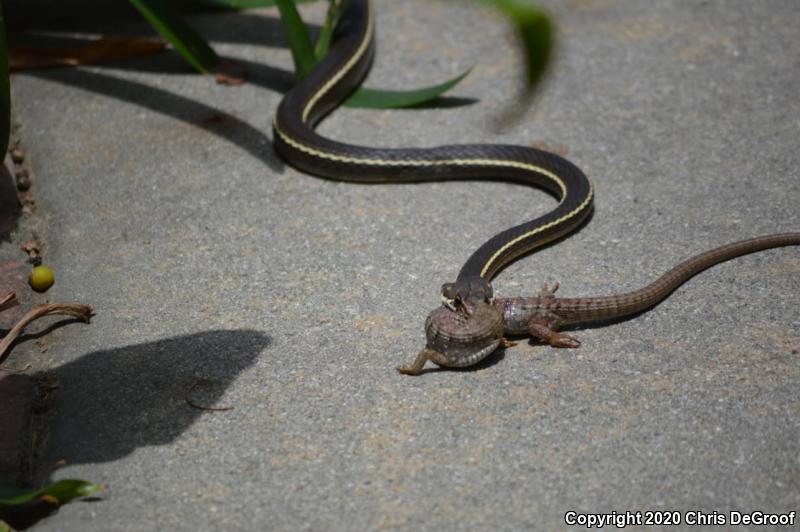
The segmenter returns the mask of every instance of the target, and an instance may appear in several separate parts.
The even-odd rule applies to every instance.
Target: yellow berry
[[[33,268],[29,277],[29,284],[35,291],[44,292],[54,284],[54,272],[45,266],[37,266]]]

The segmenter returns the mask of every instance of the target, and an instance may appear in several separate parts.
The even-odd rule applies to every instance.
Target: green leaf
[[[341,0],[329,0],[329,7],[327,12],[325,21],[318,37],[315,48],[315,56],[317,60],[320,60],[327,54],[333,33],[333,30],[340,15],[343,6]]]
[[[308,31],[297,10],[293,0],[275,0],[277,6],[280,12],[282,22],[292,54],[295,67],[296,77],[301,78],[308,74],[316,63],[316,59],[314,53]]]
[[[10,114],[11,110],[9,72],[8,59],[8,52],[5,31],[5,22],[2,9],[2,5],[0,2],[0,150],[0,162],[4,158],[8,148],[10,133]]]
[[[514,25],[522,42],[526,59],[526,91],[530,94],[544,75],[551,56],[554,43],[554,35],[553,26],[548,15],[544,11],[525,0],[479,0],[484,4],[495,7],[508,17]]]
[[[472,67],[461,74],[441,84],[413,90],[400,91],[359,88],[344,104],[350,107],[375,108],[392,108],[409,107],[428,102],[436,98],[456,85],[472,71]]]
[[[174,11],[170,5],[162,0],[129,0],[147,20],[160,35],[170,42],[177,51],[197,70],[202,73],[207,73],[215,67],[219,61],[218,56],[203,38],[198,34]]]
[[[81,480],[68,479],[58,481],[38,490],[32,491],[20,490],[14,487],[4,486],[0,489],[0,505],[10,506],[14,505],[18,505],[45,497],[52,497],[57,504],[62,505],[67,503],[76,498],[88,496],[102,490],[102,486]]]

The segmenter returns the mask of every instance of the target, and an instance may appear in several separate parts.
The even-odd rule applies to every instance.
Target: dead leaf
[[[563,157],[567,155],[569,151],[569,147],[565,145],[557,144],[552,144],[542,141],[537,141],[530,144],[531,147],[541,150],[556,154]]]
[[[221,84],[235,86],[243,84],[246,80],[247,72],[244,66],[237,62],[226,59],[222,59],[214,71],[214,76],[216,83]]]
[[[103,36],[85,46],[74,48],[47,48],[27,46],[11,46],[10,51],[10,71],[46,68],[67,67],[96,64],[104,62],[114,61],[154,54],[163,51],[166,45],[164,41],[155,39],[134,37]]]
[[[0,311],[19,305],[15,292],[10,291],[0,295]]]
[[[27,325],[39,318],[50,315],[65,315],[74,317],[86,323],[88,323],[92,314],[92,308],[84,304],[73,302],[57,303],[42,304],[34,307],[28,311],[0,341],[0,363],[2,363],[9,349],[14,342],[24,330]],[[6,303],[10,302],[8,294],[1,296]],[[14,296],[13,292],[9,295],[13,300]]]
[[[32,263],[36,262],[40,260],[41,247],[37,239],[29,239],[20,246],[20,249],[28,254],[29,257],[28,261]]]

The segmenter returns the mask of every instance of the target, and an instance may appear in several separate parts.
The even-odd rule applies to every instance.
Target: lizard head
[[[466,277],[458,280],[452,283],[445,283],[442,287],[442,298],[446,306],[452,310],[470,315],[474,312],[476,306],[482,303],[490,303],[493,297],[493,289],[490,283],[486,279],[477,277]]]

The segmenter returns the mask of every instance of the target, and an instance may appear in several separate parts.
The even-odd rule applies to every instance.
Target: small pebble
[[[31,184],[30,176],[28,170],[24,168],[20,168],[15,173],[16,181],[18,190],[22,191],[26,191],[30,188]]]
[[[11,148],[10,152],[12,160],[15,164],[21,164],[24,160],[25,156],[23,151],[19,148]]]

